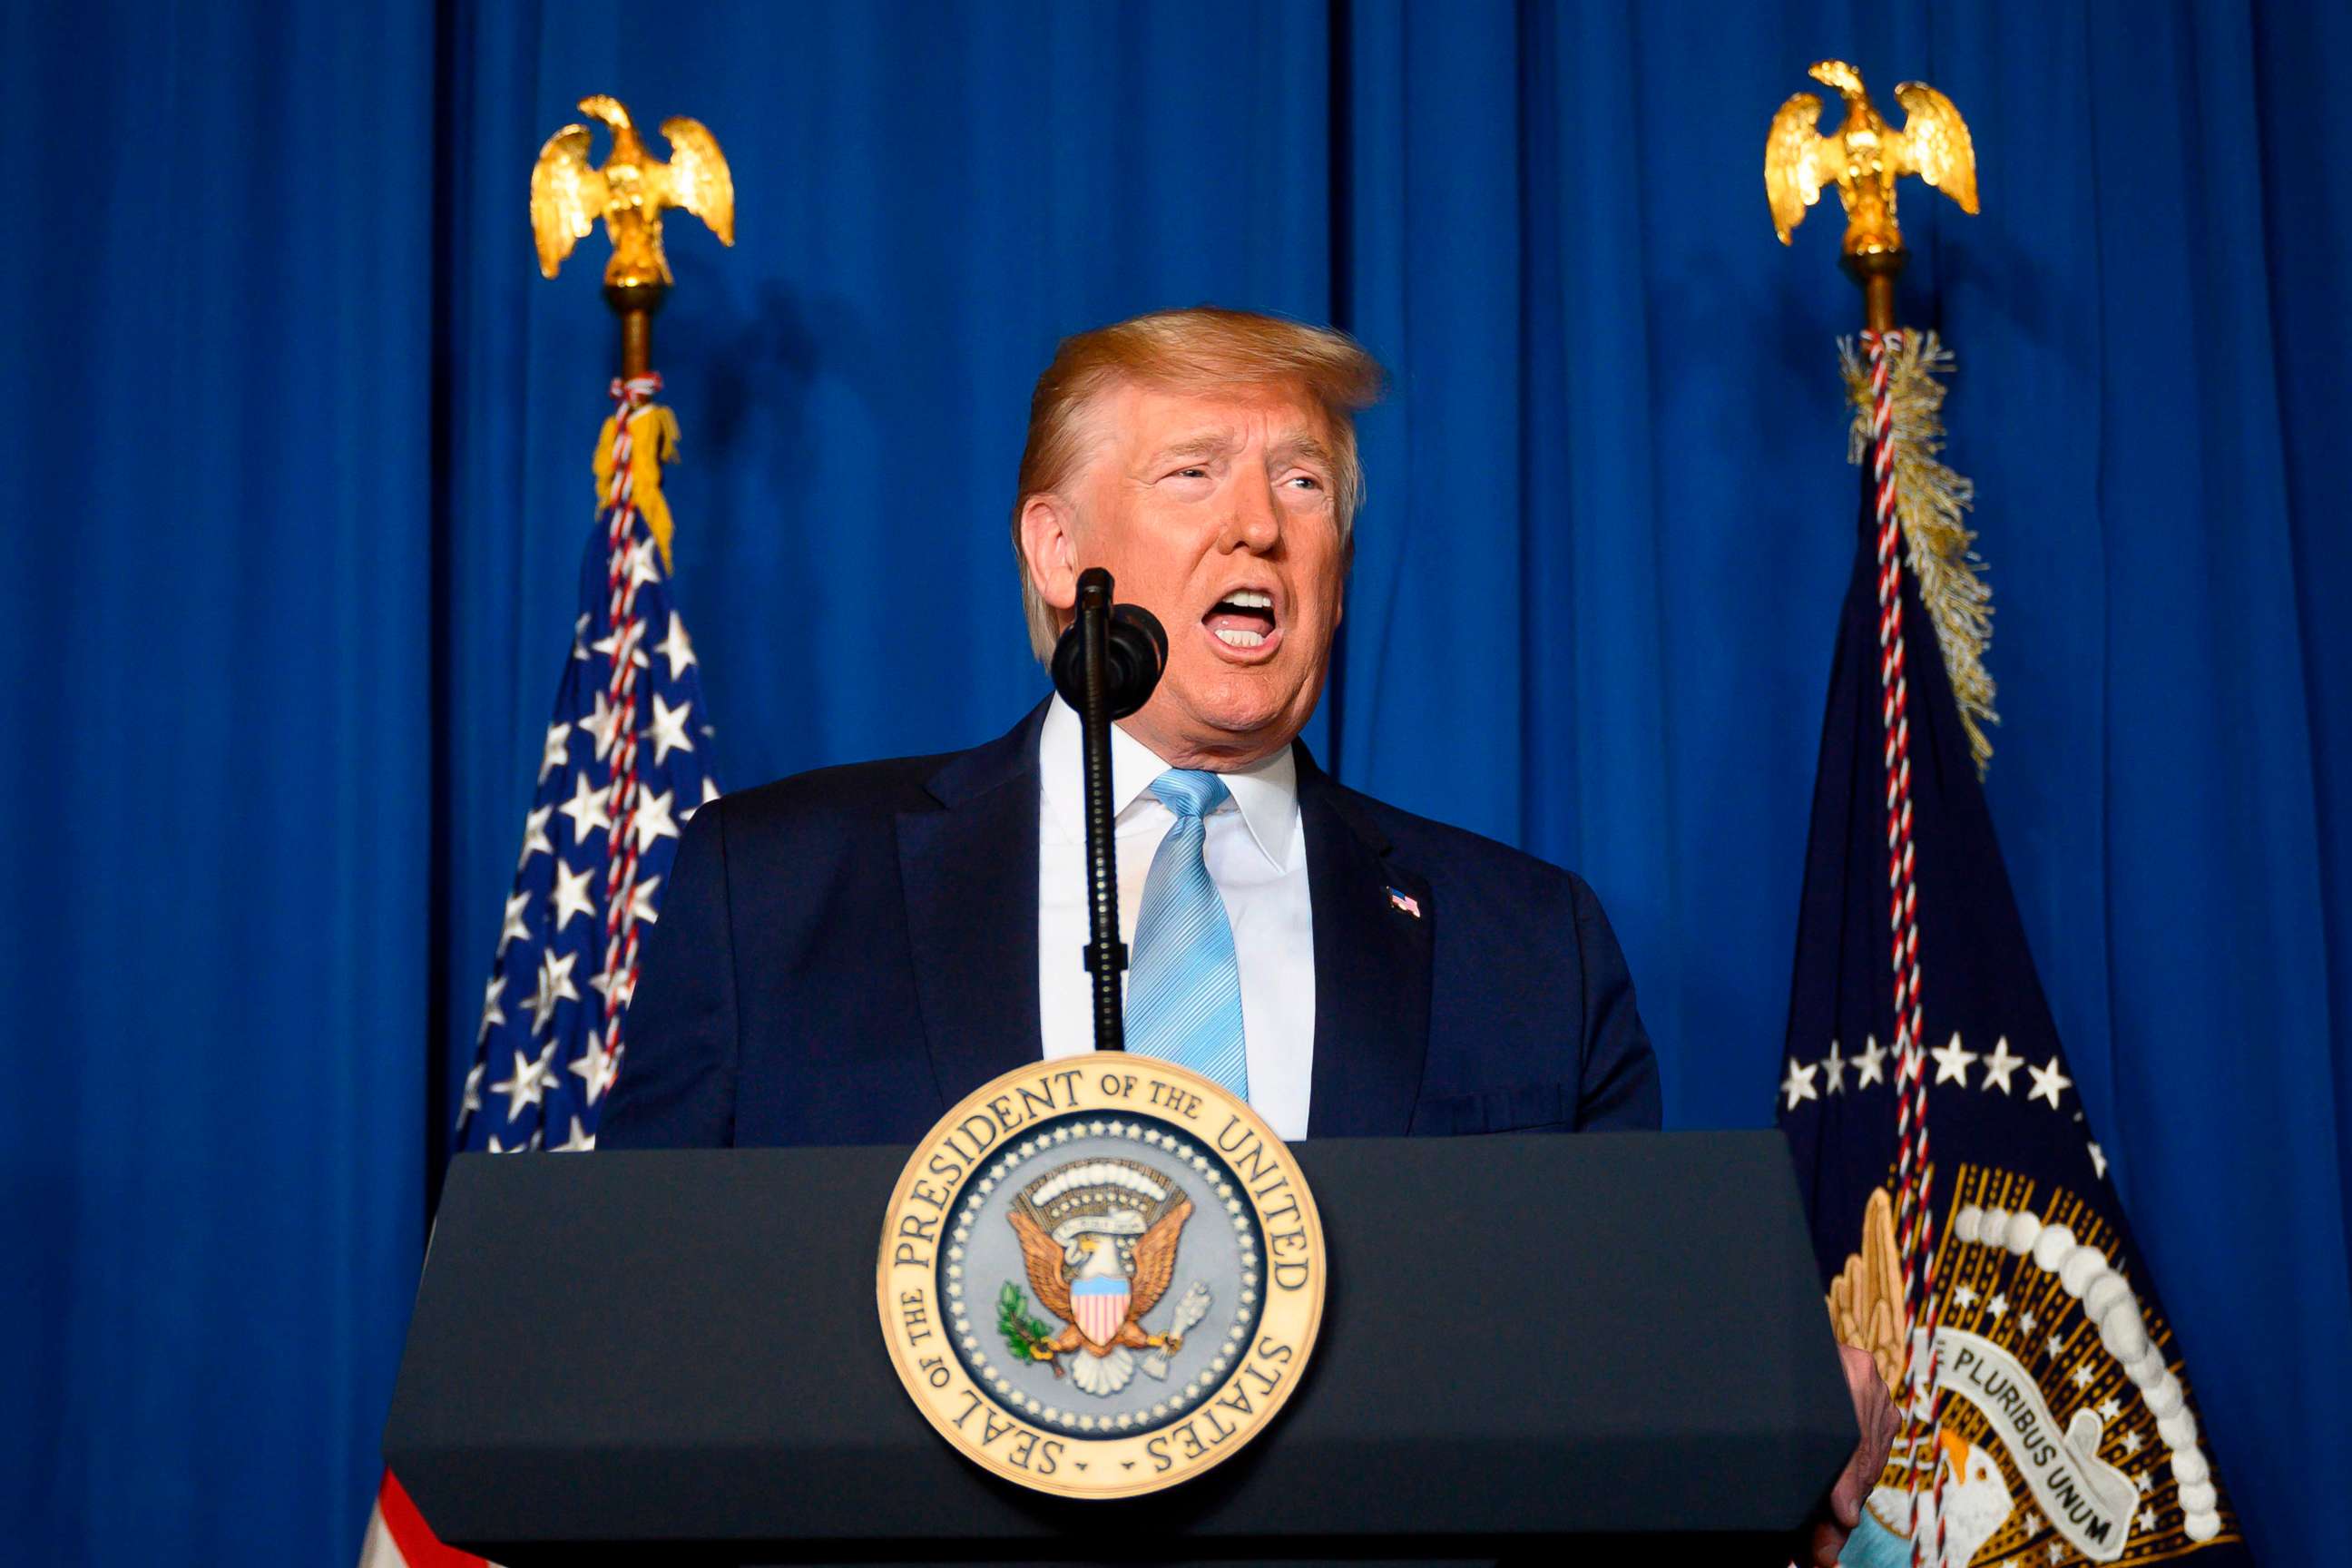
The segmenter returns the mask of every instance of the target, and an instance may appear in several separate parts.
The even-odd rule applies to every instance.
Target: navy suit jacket
[[[1041,706],[1006,737],[968,752],[828,769],[725,796],[697,810],[684,835],[626,1019],[625,1054],[597,1140],[601,1148],[917,1142],[949,1108],[985,1081],[1041,1057],[1037,903]],[[1317,995],[1309,1134],[1318,1137],[1656,1128],[1661,1114],[1656,1069],[1621,950],[1591,891],[1579,878],[1496,842],[1392,808],[1331,781],[1300,747],[1297,771],[1309,876]],[[1391,889],[1418,902],[1419,918],[1395,905]]]

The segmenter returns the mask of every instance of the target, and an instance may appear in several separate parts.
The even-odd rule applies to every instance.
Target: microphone
[[[1162,676],[1168,654],[1167,634],[1158,619],[1139,605],[1112,604],[1113,580],[1108,571],[1092,566],[1079,574],[1076,617],[1056,646],[1051,667],[1056,689],[1081,718],[1089,941],[1082,954],[1091,976],[1097,1051],[1123,1051],[1123,997],[1119,976],[1128,964],[1128,951],[1119,938],[1116,862],[1112,835],[1110,725],[1142,708]]]
[[[1162,624],[1149,611],[1134,604],[1111,605],[1112,577],[1102,568],[1089,568],[1080,578],[1077,616],[1058,640],[1051,663],[1052,679],[1060,696],[1083,716],[1087,707],[1083,626],[1090,609],[1108,609],[1105,642],[1105,693],[1108,719],[1114,721],[1131,715],[1146,704],[1164,671],[1169,644]]]

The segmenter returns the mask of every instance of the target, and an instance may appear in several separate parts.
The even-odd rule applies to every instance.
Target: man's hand
[[[1852,1458],[1829,1494],[1822,1511],[1807,1528],[1802,1562],[1811,1568],[1833,1568],[1849,1536],[1858,1523],[1863,1504],[1885,1467],[1900,1426],[1900,1419],[1869,1352],[1840,1344],[1840,1356],[1855,1411],[1859,1439]]]

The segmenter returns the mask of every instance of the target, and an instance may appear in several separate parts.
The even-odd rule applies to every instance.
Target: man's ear
[[[1065,500],[1046,491],[1029,496],[1021,513],[1021,536],[1024,558],[1031,583],[1043,601],[1056,611],[1067,612],[1075,608],[1078,552],[1075,535],[1076,513]]]

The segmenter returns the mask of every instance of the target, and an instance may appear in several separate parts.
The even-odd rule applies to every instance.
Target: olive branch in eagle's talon
[[[998,1298],[998,1327],[1010,1352],[1020,1359],[1040,1361],[1049,1365],[1057,1379],[1066,1375],[1058,1359],[1061,1352],[1053,1345],[1050,1326],[1027,1312],[1027,1297],[1016,1283],[1005,1281]]]

